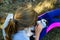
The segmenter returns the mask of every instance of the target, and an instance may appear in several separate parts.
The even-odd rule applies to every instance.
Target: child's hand
[[[43,28],[42,29],[42,24],[41,23],[35,27],[35,37],[36,35],[35,40],[39,40],[39,37],[41,32]]]

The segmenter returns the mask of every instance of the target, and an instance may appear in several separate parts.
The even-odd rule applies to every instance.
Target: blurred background
[[[16,12],[17,8],[24,7],[27,5],[30,6],[32,5],[32,6],[36,12],[40,15],[45,12],[58,8],[60,8],[60,0],[0,0],[0,27],[2,26],[8,13],[12,13],[15,14],[15,10]],[[60,29],[58,28],[56,28],[54,29],[47,34],[45,34],[47,35],[43,37],[42,40],[54,40],[54,39],[51,38],[57,38],[55,40],[60,40]],[[0,40],[3,40],[2,32],[1,28],[0,31]],[[30,4],[31,5],[29,5],[29,4]],[[2,19],[4,20],[1,20]]]

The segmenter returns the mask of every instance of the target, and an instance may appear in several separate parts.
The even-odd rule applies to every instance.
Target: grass
[[[60,28],[55,28],[53,29],[48,33],[44,36],[42,40],[60,40]]]
[[[10,4],[5,3],[1,4],[0,7],[0,14],[5,16],[6,14],[7,13],[11,13],[9,12],[15,13],[16,9],[22,6],[23,6],[23,2],[19,2],[21,1],[19,0],[15,3],[8,3]],[[60,29],[57,28],[47,34],[42,40],[54,40],[52,38],[55,38],[56,35],[56,39],[55,40],[60,40]],[[2,31],[1,29],[0,32],[0,40],[3,40]],[[39,2],[35,1],[37,5],[37,3]],[[36,4],[34,3],[33,3],[34,5]],[[1,27],[1,23],[0,25]],[[60,5],[59,6],[60,8]],[[57,7],[57,6],[56,5],[56,7]],[[43,11],[42,10],[42,12],[43,12]]]

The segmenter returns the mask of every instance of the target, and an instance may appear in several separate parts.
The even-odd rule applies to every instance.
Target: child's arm
[[[41,21],[37,21],[37,26],[35,28],[35,36],[36,36],[35,40],[39,40],[40,32],[41,34],[42,29],[46,27],[46,22],[48,22],[44,19],[39,20]]]
[[[40,24],[36,26],[35,29],[35,37],[36,35],[35,40],[39,40],[39,37],[42,30],[42,25]]]

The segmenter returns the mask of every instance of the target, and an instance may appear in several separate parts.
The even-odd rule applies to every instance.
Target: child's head
[[[6,39],[11,40],[11,38],[12,40],[11,35],[15,33],[19,30],[23,30],[25,28],[32,27],[30,26],[34,25],[37,19],[37,13],[34,12],[32,8],[31,8],[21,7],[23,8],[18,8],[14,16],[14,20],[10,20],[10,21],[6,29],[5,30],[5,31],[7,35],[6,34]]]
[[[14,17],[16,25],[14,25],[18,28],[23,29],[29,27],[30,27],[35,24],[35,23],[37,19],[37,13],[34,13],[36,12],[32,10],[34,9],[30,8],[22,7],[18,9],[17,10]]]

